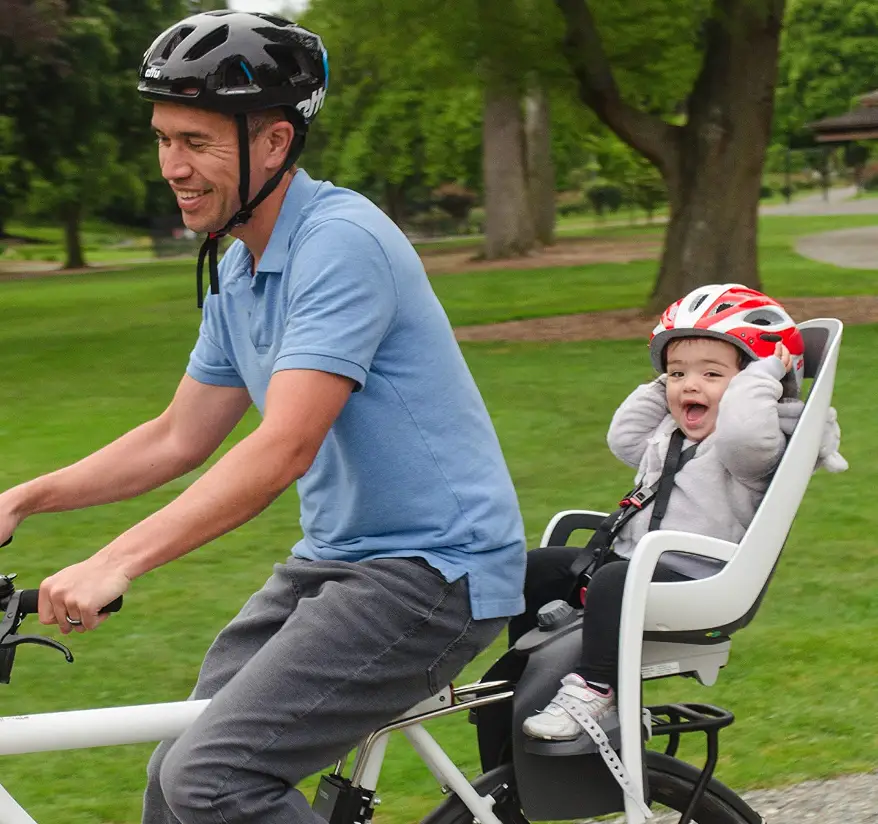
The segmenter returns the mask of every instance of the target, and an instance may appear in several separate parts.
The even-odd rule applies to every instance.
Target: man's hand
[[[44,580],[40,586],[39,607],[39,621],[44,624],[57,624],[62,634],[67,634],[73,630],[80,632],[94,629],[109,616],[98,614],[100,610],[126,591],[130,583],[128,577],[103,554],[99,553],[84,561],[68,567]]]

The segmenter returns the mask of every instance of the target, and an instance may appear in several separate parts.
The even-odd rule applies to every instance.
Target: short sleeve
[[[203,384],[232,387],[245,387],[245,383],[217,341],[216,333],[211,330],[219,322],[216,313],[219,309],[219,301],[212,301],[208,294],[205,304],[198,338],[190,356],[186,372],[189,376]]]
[[[289,284],[290,296],[283,338],[273,368],[274,372],[292,369],[312,369],[345,376],[364,386],[376,352],[394,318],[397,307],[397,295],[391,266],[381,245],[369,231],[347,220],[331,219],[319,224],[307,234],[295,252]]]

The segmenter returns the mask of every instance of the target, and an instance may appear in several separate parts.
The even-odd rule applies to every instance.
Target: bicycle
[[[372,732],[358,747],[349,775],[345,776],[346,758],[320,779],[312,808],[331,824],[368,824],[379,801],[376,792],[390,732],[401,730],[448,797],[421,824],[527,824],[528,820],[584,818],[623,810],[621,791],[595,752],[568,752],[562,747],[527,740],[520,731],[523,714],[532,711],[534,696],[554,693],[558,673],[567,671],[578,634],[578,614],[549,609],[547,618],[492,665],[479,682],[462,686],[449,685],[396,720]],[[680,824],[694,820],[702,824],[762,824],[762,817],[712,775],[718,756],[718,731],[734,722],[730,712],[705,704],[673,704],[645,708],[647,736],[670,736],[666,752],[646,751],[644,777],[652,805],[681,813]],[[169,703],[0,718],[0,756],[145,742],[177,737],[196,719],[210,701],[185,701]],[[17,634],[25,617],[36,612],[38,590],[15,590],[14,575],[0,575],[0,683],[9,684],[17,648],[33,643],[62,651],[69,662],[74,658],[66,646],[50,638]],[[423,725],[429,720],[465,711],[476,728],[483,772],[473,782],[468,780]],[[682,734],[704,731],[707,741],[707,761],[701,770],[674,757]],[[37,823],[0,784],[0,824],[33,824]],[[120,599],[104,610],[113,611],[121,606]]]

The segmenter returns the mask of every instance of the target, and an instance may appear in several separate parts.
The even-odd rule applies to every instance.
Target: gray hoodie
[[[779,423],[778,408],[782,392],[783,364],[776,356],[751,362],[731,380],[720,401],[715,431],[699,443],[694,457],[677,473],[661,528],[705,535],[733,542],[741,539],[755,514],[786,445],[786,438]],[[609,448],[617,458],[637,470],[635,484],[652,485],[660,477],[671,434],[677,426],[669,413],[666,401],[665,375],[635,389],[614,414],[607,437]],[[614,553],[630,558],[636,544],[647,533],[652,507],[651,503],[622,527],[614,543]]]

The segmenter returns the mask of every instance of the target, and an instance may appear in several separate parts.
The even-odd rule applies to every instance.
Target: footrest
[[[587,733],[583,732],[575,739],[567,741],[554,741],[537,739],[524,736],[524,751],[537,755],[561,757],[565,756],[591,754],[598,753],[599,749],[597,745]],[[606,734],[613,749],[619,750],[621,745],[620,725],[617,712],[613,711],[601,720],[600,726]]]

